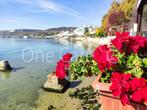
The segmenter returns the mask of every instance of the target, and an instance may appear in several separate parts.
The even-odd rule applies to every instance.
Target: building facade
[[[136,11],[136,26],[137,30],[136,28],[138,34],[143,34],[141,35],[147,36],[147,0],[138,0]]]
[[[87,30],[89,34],[95,34],[96,30],[96,27],[95,26],[91,26],[85,25],[87,26],[82,26],[77,28],[74,30],[74,34],[77,36],[84,36],[84,35]]]

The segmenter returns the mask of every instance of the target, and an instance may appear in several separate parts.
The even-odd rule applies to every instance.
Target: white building
[[[77,28],[74,30],[74,34],[78,36],[84,36],[85,31],[88,29],[89,34],[95,34],[96,30],[96,27],[92,26],[89,26],[85,25],[87,26],[82,26]]]
[[[85,27],[81,26],[83,27],[79,27],[74,30],[74,34],[78,36],[84,36],[85,31]]]
[[[69,31],[63,31],[58,34],[54,36],[58,36],[61,37],[66,37],[73,36],[75,34],[73,32]]]
[[[96,32],[96,27],[94,26],[90,26],[89,28],[88,26],[89,32],[89,34],[95,34]]]

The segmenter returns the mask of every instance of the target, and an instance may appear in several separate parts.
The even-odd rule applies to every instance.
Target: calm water
[[[85,55],[89,53],[95,48],[88,43],[83,43],[79,41],[77,42],[69,42],[65,40],[65,41],[45,40],[23,39],[0,39],[0,60],[8,60],[13,68],[12,72],[8,72],[6,73],[0,72],[0,110],[36,110],[39,105],[36,104],[36,102],[44,92],[41,88],[46,79],[47,74],[54,70],[56,63],[61,57],[64,53],[69,52],[73,53],[74,57],[72,58],[74,59],[79,55]],[[39,107],[39,110],[44,110],[44,109]],[[45,102],[40,102],[43,103]]]

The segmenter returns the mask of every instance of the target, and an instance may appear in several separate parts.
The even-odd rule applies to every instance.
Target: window
[[[141,28],[142,32],[146,32],[147,34],[147,4],[145,4],[143,8],[142,23],[142,24]]]

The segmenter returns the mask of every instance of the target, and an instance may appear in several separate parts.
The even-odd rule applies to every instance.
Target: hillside
[[[76,27],[58,27],[56,28],[52,28],[44,30],[30,29],[18,29],[11,31],[13,30],[6,30],[0,31],[0,37],[5,38],[9,38],[14,37],[21,38],[25,36],[27,36],[31,38],[45,38],[47,36],[52,36],[59,33],[63,31],[74,31],[72,30],[76,29]]]

